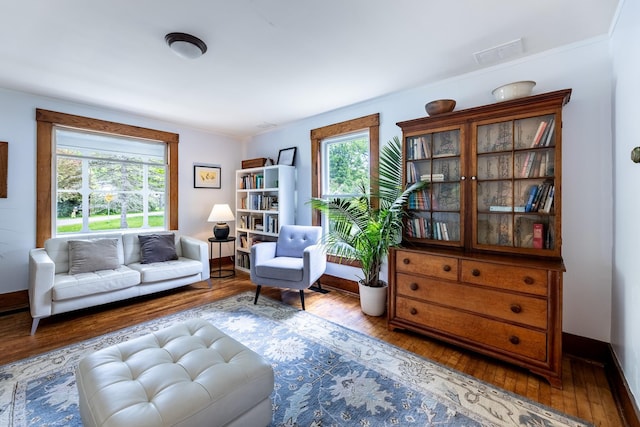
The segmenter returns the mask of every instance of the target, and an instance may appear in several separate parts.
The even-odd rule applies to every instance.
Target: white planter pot
[[[365,286],[359,283],[359,291],[361,310],[366,314],[372,316],[381,316],[386,312],[388,286],[380,287],[373,287]]]

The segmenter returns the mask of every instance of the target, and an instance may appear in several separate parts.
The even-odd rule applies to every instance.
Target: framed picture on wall
[[[221,169],[219,166],[201,165],[194,165],[194,188],[208,188],[221,189]]]
[[[278,156],[277,165],[284,165],[293,166],[295,161],[295,156],[297,147],[293,147],[280,150]]]

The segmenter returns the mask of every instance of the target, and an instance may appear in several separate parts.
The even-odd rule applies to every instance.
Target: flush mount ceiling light
[[[184,58],[193,59],[200,57],[207,51],[207,46],[202,40],[189,34],[177,32],[166,34],[165,39],[170,48],[178,55]]]

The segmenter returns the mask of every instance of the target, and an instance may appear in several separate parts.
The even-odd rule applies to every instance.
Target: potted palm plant
[[[359,262],[362,275],[359,279],[360,298],[362,311],[366,314],[377,316],[382,315],[386,309],[387,283],[380,279],[380,270],[390,247],[400,243],[405,207],[411,194],[427,186],[428,182],[416,182],[404,190],[402,186],[402,144],[397,136],[380,150],[379,171],[374,193],[363,184],[360,185],[360,194],[351,197],[326,199],[314,198],[309,202],[312,208],[324,213],[330,220],[330,229],[323,239],[327,252],[343,260],[354,260]]]

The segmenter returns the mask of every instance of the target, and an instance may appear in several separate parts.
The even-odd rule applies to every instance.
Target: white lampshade
[[[233,214],[228,204],[214,204],[212,209],[208,218],[208,222],[221,222],[234,221],[235,219]]]

